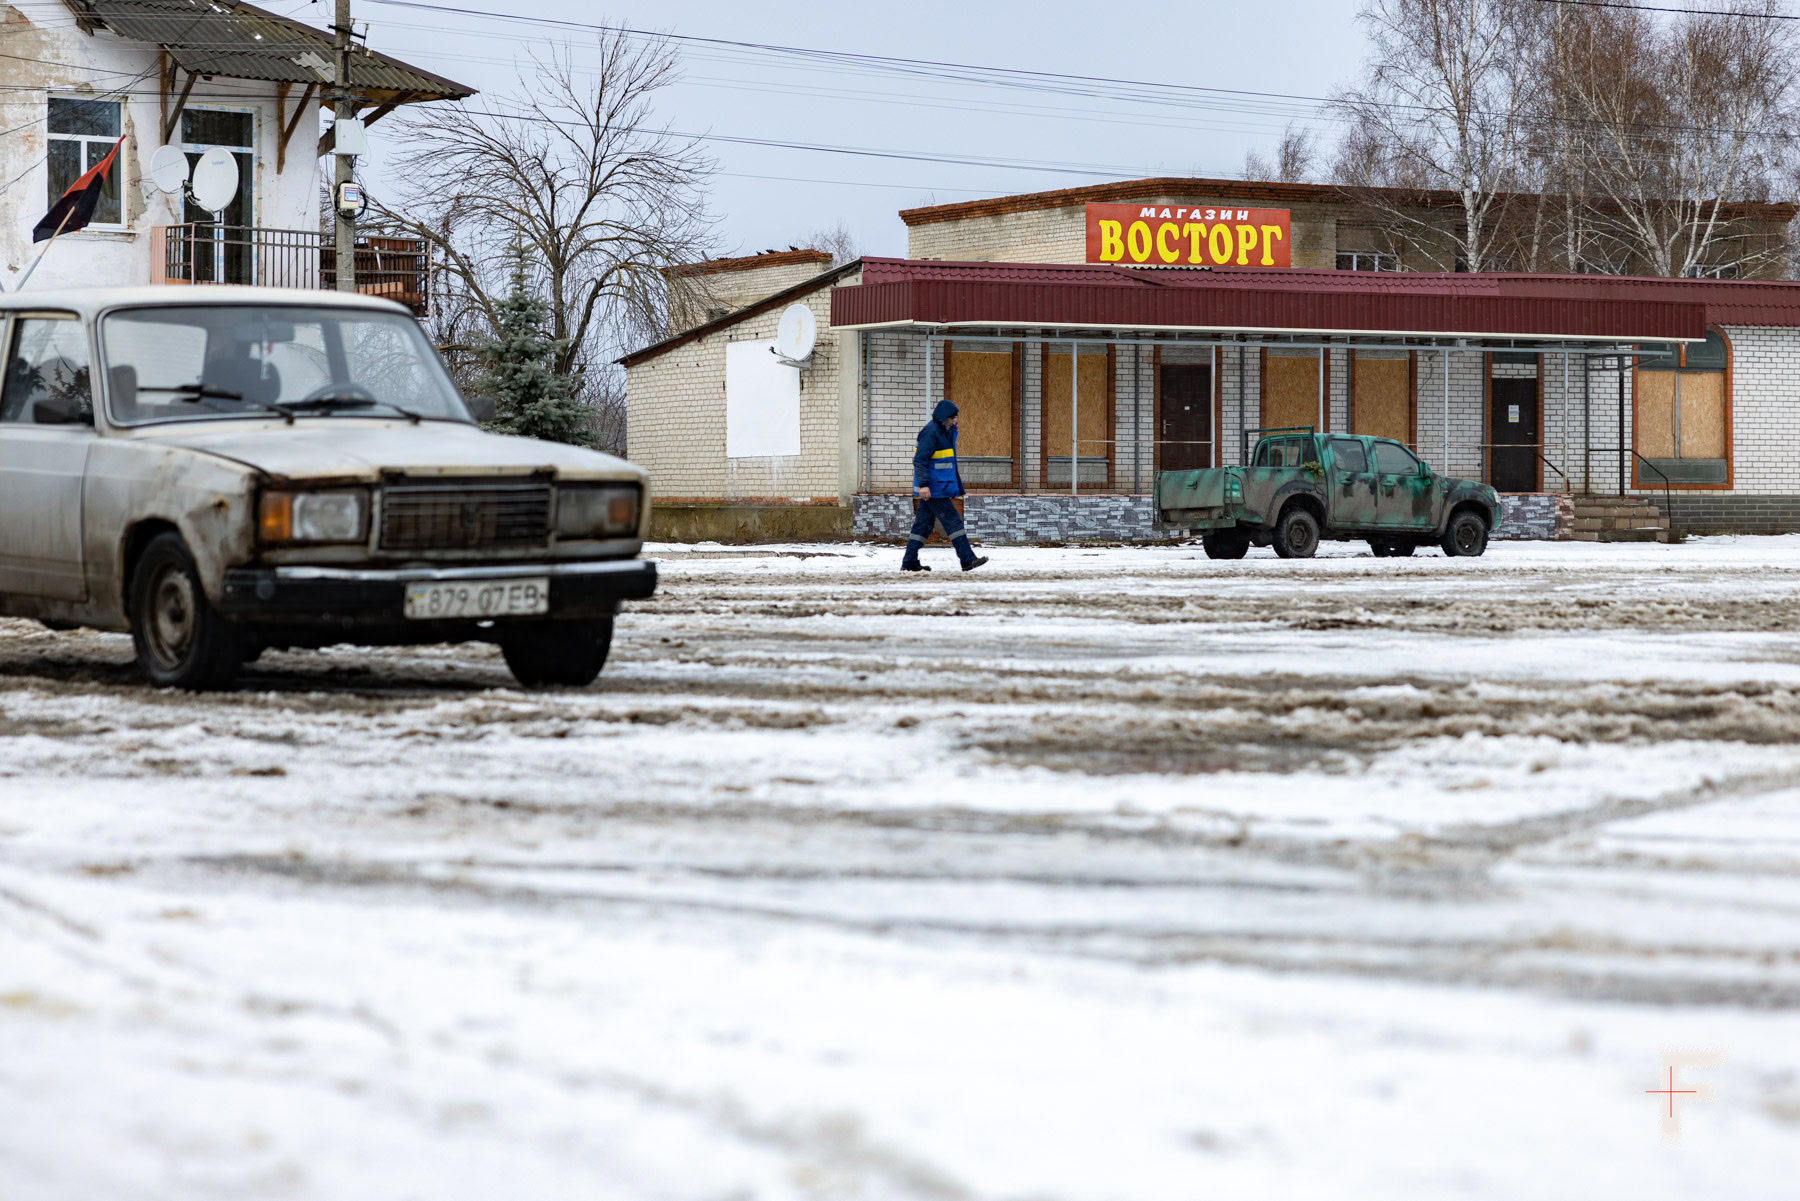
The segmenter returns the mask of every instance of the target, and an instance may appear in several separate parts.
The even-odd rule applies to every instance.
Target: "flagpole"
[[[76,209],[71,205],[42,250],[12,290],[16,292],[22,289],[46,254]]]

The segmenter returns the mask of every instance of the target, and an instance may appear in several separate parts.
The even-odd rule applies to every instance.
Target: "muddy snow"
[[[0,620],[0,1198],[14,1199],[470,1198],[1562,1198],[1786,1195],[1800,1146],[1800,538],[1701,539],[1681,546],[1496,545],[1483,560],[1380,560],[1343,546],[1312,562],[1209,562],[1194,547],[1002,549],[974,576],[933,550],[934,573],[902,578],[890,547],[662,548],[663,592],[626,613],[602,681],[590,690],[524,693],[482,646],[266,655],[224,696],[150,692],[133,675],[128,639]],[[1718,1067],[1680,1069],[1679,1138],[1664,1133],[1667,1052],[1715,1052]]]

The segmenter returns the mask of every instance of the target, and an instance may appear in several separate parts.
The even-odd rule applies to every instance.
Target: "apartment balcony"
[[[233,284],[331,290],[336,288],[335,245],[331,235],[317,230],[288,230],[193,223],[155,227],[153,245],[158,247],[152,282],[180,285]],[[426,315],[430,294],[431,260],[428,244],[422,239],[384,236],[361,237],[355,243],[356,293],[396,300],[420,316]]]

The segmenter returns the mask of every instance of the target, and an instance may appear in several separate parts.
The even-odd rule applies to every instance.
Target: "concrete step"
[[[1642,515],[1655,516],[1660,515],[1660,506],[1648,503],[1616,503],[1598,504],[1577,502],[1573,507],[1573,515],[1577,517],[1609,517]]]
[[[1672,532],[1665,528],[1637,528],[1600,531],[1595,534],[1592,540],[1609,543],[1644,542],[1672,543],[1674,539]]]

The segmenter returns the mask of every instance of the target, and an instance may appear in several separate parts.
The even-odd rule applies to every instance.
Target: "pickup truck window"
[[[1295,437],[1266,439],[1258,448],[1252,465],[1256,467],[1281,468],[1299,467],[1306,459],[1306,439]]]
[[[1339,470],[1351,472],[1366,472],[1368,468],[1367,454],[1363,443],[1358,439],[1337,438],[1330,442],[1333,458]]]
[[[1374,446],[1375,452],[1376,470],[1378,474],[1407,475],[1419,474],[1421,467],[1419,460],[1404,448],[1395,443],[1387,442],[1376,442]]]
[[[46,400],[65,400],[90,413],[92,400],[88,346],[82,322],[71,318],[31,318],[18,320],[6,363],[4,390],[0,394],[0,423],[33,423],[36,402]]]

